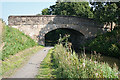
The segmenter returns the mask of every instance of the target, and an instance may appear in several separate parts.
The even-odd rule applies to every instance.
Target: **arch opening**
[[[65,36],[65,34],[71,35],[70,36],[68,39],[69,42],[72,43],[72,50],[73,48],[76,52],[78,50],[80,46],[84,41],[84,39],[85,39],[83,34],[78,31],[74,30],[75,29],[63,28],[60,28],[53,30],[49,32],[46,34],[45,35],[45,46],[53,46],[58,43],[59,37],[60,39],[60,35],[61,33],[61,37]]]

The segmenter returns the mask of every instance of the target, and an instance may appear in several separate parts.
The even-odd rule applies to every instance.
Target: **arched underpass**
[[[61,33],[61,37],[65,36],[65,34],[71,35],[70,36],[68,40],[71,44],[72,42],[72,49],[75,49],[73,50],[78,51],[80,46],[84,41],[84,35],[81,33],[75,30],[67,28],[59,28],[54,30],[53,30],[49,32],[46,34],[45,35],[45,46],[53,46],[58,43],[59,37],[60,39],[60,35]]]

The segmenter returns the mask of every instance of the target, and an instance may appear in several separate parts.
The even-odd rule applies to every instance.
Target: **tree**
[[[104,16],[104,20],[102,21],[109,23],[107,24],[111,23],[111,31],[113,28],[112,27],[112,23],[115,22],[117,22],[117,8],[118,8],[116,4],[114,3],[110,4],[105,5],[104,13],[103,18]]]
[[[89,18],[93,18],[93,12],[92,12],[88,2],[77,2],[76,4],[75,2],[73,9],[76,11],[74,12],[76,16],[86,17]]]
[[[50,10],[52,15],[67,15],[76,16],[89,18],[93,18],[93,14],[91,10],[90,9],[89,3],[87,2],[56,2],[56,4],[51,6],[50,5]]]
[[[118,20],[117,19],[118,23],[117,21],[119,28],[120,26],[120,1],[118,2],[116,2],[117,8],[118,6],[117,10],[117,14]]]
[[[41,14],[36,14],[36,16],[39,16],[43,14]]]
[[[119,7],[117,6],[120,4],[113,2],[91,2],[89,3],[93,6],[92,7],[94,14],[94,18],[101,23],[105,23],[110,24],[111,22],[111,31],[112,29],[112,22],[114,22],[118,23],[119,19],[118,18],[119,16],[118,11]]]
[[[56,2],[56,4],[52,6],[50,6],[51,11],[52,15],[73,15],[74,14],[73,11],[74,11],[72,7],[72,3],[68,2],[69,3],[65,2]]]
[[[46,8],[42,10],[42,15],[50,15],[50,9]]]

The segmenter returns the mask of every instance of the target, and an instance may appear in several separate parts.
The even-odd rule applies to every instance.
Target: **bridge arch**
[[[42,15],[38,16],[34,15],[33,16],[27,15],[28,16],[24,15],[26,16],[9,16],[8,19],[8,25],[10,26],[18,29],[27,35],[28,35],[37,42],[41,45],[45,45],[45,34],[46,34],[51,31],[59,28],[65,28],[72,29],[78,31],[84,35],[86,39],[87,38],[96,36],[97,33],[104,33],[104,28],[103,30],[104,25],[102,24],[98,24],[95,20],[86,18],[83,18],[75,16],[66,16],[50,15]]]
[[[78,31],[73,29],[67,28],[58,28],[56,29],[51,31],[45,34],[45,46],[53,46],[58,43],[58,41],[60,37],[59,33],[60,35],[61,33],[61,37],[65,36],[65,34],[71,35],[70,36],[68,39],[69,42],[72,43],[72,47],[73,49],[77,49],[84,41],[84,35]]]
[[[82,27],[76,25],[52,25],[50,26],[51,25],[47,26],[41,29],[39,33],[39,41],[38,41],[40,45],[44,45],[45,47],[45,35],[50,32],[57,29],[68,29],[73,30],[80,33],[84,36],[84,39],[90,35],[88,34],[84,31],[83,32]],[[77,28],[79,27],[79,29]]]

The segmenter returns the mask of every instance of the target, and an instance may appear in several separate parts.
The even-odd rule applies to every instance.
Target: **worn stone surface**
[[[83,34],[85,38],[96,36],[96,34],[100,32],[101,33],[103,33],[104,32],[102,28],[105,26],[103,25],[98,25],[95,21],[91,19],[83,18],[72,16],[64,16],[48,15],[42,15],[38,16],[9,16],[8,21],[9,26],[16,28],[23,32],[27,35],[28,35],[33,39],[34,39],[38,42],[39,42],[40,45],[45,45],[45,34],[46,34],[51,31],[59,28],[66,28],[73,29],[77,31],[78,31]]]

